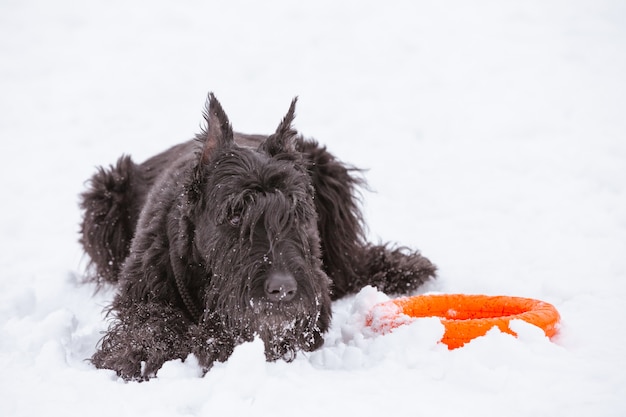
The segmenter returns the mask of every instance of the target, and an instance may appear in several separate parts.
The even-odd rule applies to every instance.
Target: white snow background
[[[0,4],[0,165],[2,201],[0,205],[0,416],[217,416],[242,415],[332,416],[625,416],[626,408],[626,3],[617,0],[507,1],[423,0],[355,1],[137,1],[3,0]],[[97,370],[87,362],[107,325],[102,313],[113,292],[94,293],[94,286],[80,284],[85,261],[78,243],[78,196],[97,165],[108,165],[124,152],[139,161],[190,137],[199,129],[206,92],[214,90],[238,131],[257,133],[273,132],[295,94],[300,97],[295,126],[304,134],[318,139],[340,158],[366,169],[372,191],[365,193],[364,207],[372,241],[392,240],[420,250],[440,267],[440,278],[422,291],[524,296],[552,302],[563,316],[560,334],[551,342],[534,326],[515,322],[519,339],[494,331],[453,352],[436,342],[443,332],[437,320],[423,319],[383,337],[368,333],[363,320],[371,306],[387,297],[371,288],[334,303],[332,327],[321,350],[299,355],[294,362],[265,363],[261,341],[246,344],[202,378],[193,360],[167,362],[156,378],[146,383],[123,383],[112,371]]]

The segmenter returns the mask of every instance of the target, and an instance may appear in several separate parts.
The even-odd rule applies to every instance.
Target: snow
[[[3,192],[0,221],[0,416],[148,415],[153,416],[251,415],[626,416],[626,334],[624,330],[626,283],[626,8],[621,1],[438,1],[432,0],[348,1],[132,1],[6,0],[0,6],[0,175]],[[388,296],[370,288],[333,304],[333,324],[320,351],[299,355],[294,362],[265,363],[260,340],[238,347],[231,358],[202,377],[194,360],[168,362],[149,383],[123,383],[110,371],[94,369],[87,361],[107,324],[102,311],[114,293],[79,284],[85,261],[78,243],[78,195],[96,165],[111,163],[124,152],[140,161],[198,131],[206,92],[214,90],[238,131],[268,133],[277,125],[295,94],[299,96],[296,126],[303,134],[315,137],[343,159],[365,168],[373,192],[366,192],[364,208],[372,240],[394,240],[420,250],[440,267],[440,277],[423,291],[512,295],[541,299],[554,304],[563,318],[560,333],[552,342],[528,323],[513,323],[518,339],[495,330],[452,352],[437,342],[443,329],[436,319],[422,319],[384,336],[373,335],[363,324],[370,307]]]

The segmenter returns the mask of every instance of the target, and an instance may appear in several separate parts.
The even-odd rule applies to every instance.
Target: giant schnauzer
[[[118,290],[110,308],[112,322],[91,361],[99,368],[113,369],[124,379],[144,380],[154,376],[164,362],[194,354],[205,371],[216,361],[226,361],[236,345],[258,336],[264,341],[267,360],[292,360],[298,350],[311,351],[320,347],[331,319],[331,301],[370,285],[388,293],[408,293],[435,276],[436,266],[417,252],[387,244],[377,245],[366,242],[357,187],[364,185],[358,170],[339,161],[316,141],[304,138],[292,127],[296,98],[275,132],[269,136],[234,133],[225,112],[213,94],[209,94],[204,115],[206,124],[196,138],[177,145],[137,165],[129,156],[121,156],[115,165],[99,169],[90,180],[80,202],[84,213],[80,240],[90,259],[87,278],[99,284],[115,284]]]

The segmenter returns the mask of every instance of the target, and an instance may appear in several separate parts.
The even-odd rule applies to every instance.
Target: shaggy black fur
[[[214,361],[226,361],[236,345],[259,336],[265,343],[267,360],[293,359],[298,350],[311,351],[320,347],[331,318],[331,301],[370,285],[389,293],[407,293],[435,275],[435,266],[416,251],[366,243],[356,189],[362,182],[355,169],[345,165],[314,141],[305,139],[292,128],[296,99],[274,134],[268,136],[235,134],[219,102],[210,93],[205,114],[206,128],[193,140],[175,146],[139,165],[123,155],[114,166],[99,169],[82,195],[81,207],[84,211],[81,242],[90,258],[91,281],[117,284],[119,290],[111,306],[113,321],[92,360],[97,367],[113,369],[125,379],[146,379],[154,375],[165,361],[195,354],[206,370]]]

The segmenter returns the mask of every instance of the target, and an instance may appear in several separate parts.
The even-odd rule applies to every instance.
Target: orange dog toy
[[[553,305],[539,300],[518,297],[452,294],[442,295],[425,295],[396,299],[378,304],[371,311],[366,320],[366,324],[379,333],[386,333],[397,327],[412,322],[412,318],[429,317],[439,317],[445,328],[445,332],[441,342],[447,345],[449,349],[454,349],[462,346],[474,338],[485,335],[490,329],[496,326],[503,332],[517,336],[509,327],[509,322],[516,319],[520,319],[539,327],[544,330],[547,337],[555,336],[560,318],[559,313]]]

